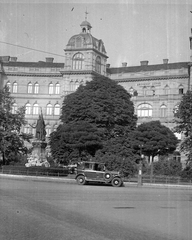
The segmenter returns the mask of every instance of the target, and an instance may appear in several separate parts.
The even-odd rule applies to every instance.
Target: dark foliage
[[[189,159],[187,160],[192,162],[192,91],[187,91],[187,93],[182,96],[182,99],[179,105],[177,110],[175,112],[175,120],[176,124],[175,131],[176,132],[184,134],[185,137],[181,143],[180,147],[181,151],[185,153]]]
[[[122,127],[129,127],[129,129],[134,129],[136,125],[137,118],[134,114],[134,108],[133,104],[130,100],[130,95],[123,87],[119,85],[115,82],[107,78],[95,78],[92,82],[87,82],[86,86],[80,86],[77,91],[67,96],[63,103],[62,109],[62,113],[61,118],[62,122],[66,124],[79,121],[85,121],[92,124],[103,131],[106,135],[108,139],[114,135],[121,134],[123,130]]]
[[[12,109],[14,101],[14,100],[10,95],[9,89],[5,86],[4,89],[0,90],[0,152],[2,153],[3,159],[3,165],[8,164],[12,161],[18,161],[18,159],[21,155],[22,154],[26,154],[28,150],[27,149],[24,143],[24,141],[30,141],[28,140],[32,138],[32,135],[23,133],[20,132],[22,124],[23,125],[25,125],[25,108],[23,107],[19,108],[15,113],[12,113]]]
[[[160,123],[160,121],[153,121],[145,123],[144,123],[138,126],[136,131],[135,132],[135,137],[137,144],[136,143],[135,147],[141,146],[140,147],[142,150],[142,152],[145,156],[152,157],[152,161],[155,156],[159,155],[163,155],[174,152],[176,148],[178,141],[176,137],[172,131],[168,128]]]
[[[129,94],[124,88],[108,78],[96,78],[84,86],[80,86],[77,91],[67,96],[64,100],[62,108],[62,114],[60,118],[63,123],[55,133],[51,134],[51,145],[53,157],[60,161],[64,158],[67,163],[74,158],[84,160],[88,160],[93,157],[103,159],[108,159],[112,169],[122,168],[130,161],[131,166],[126,169],[135,167],[136,152],[131,149],[131,142],[133,142],[133,138],[127,137],[136,127],[137,118],[134,114],[134,107]],[[134,170],[129,171],[133,172]]]
[[[174,159],[166,159],[156,162],[154,162],[154,174],[157,175],[174,176],[178,176],[180,175],[182,170],[182,166],[181,162],[178,161]]]

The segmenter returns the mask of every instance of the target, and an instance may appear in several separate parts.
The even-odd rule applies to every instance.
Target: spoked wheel
[[[112,182],[112,186],[116,187],[120,187],[122,184],[123,183],[121,179],[117,177],[116,176],[113,180],[112,178],[111,184]]]
[[[108,172],[107,171],[104,175],[104,177],[105,181],[110,182],[112,178],[112,174]]]
[[[77,179],[76,179],[78,184],[81,185],[85,185],[86,183],[85,177],[83,176],[78,176]]]

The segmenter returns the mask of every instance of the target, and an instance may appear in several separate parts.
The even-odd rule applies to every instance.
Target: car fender
[[[75,178],[76,180],[78,176],[84,176],[86,179],[85,175],[86,174],[80,173],[76,175]]]

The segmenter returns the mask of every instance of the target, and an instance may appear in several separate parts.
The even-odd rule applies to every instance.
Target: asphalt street
[[[191,189],[171,188],[139,187],[126,184],[125,187],[119,188],[108,186],[93,185],[79,186],[73,180],[69,181],[60,181],[48,180],[37,178],[15,178],[0,176],[0,239],[3,240],[60,240],[143,240],[192,240],[192,194]]]

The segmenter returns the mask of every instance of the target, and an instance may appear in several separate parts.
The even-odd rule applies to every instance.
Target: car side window
[[[104,171],[104,165],[102,164],[95,164],[95,170],[98,171]]]

